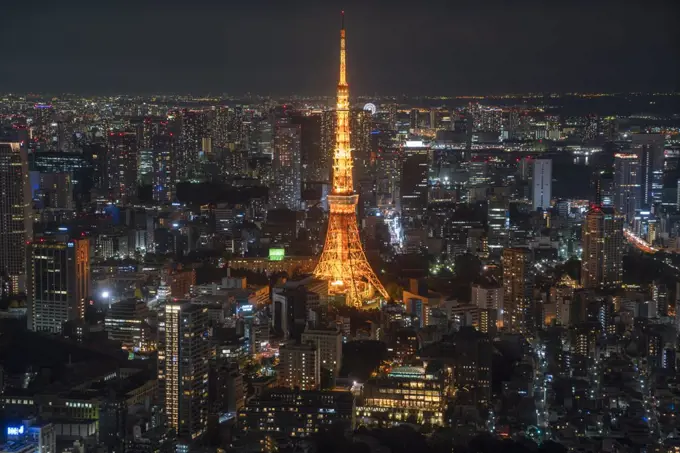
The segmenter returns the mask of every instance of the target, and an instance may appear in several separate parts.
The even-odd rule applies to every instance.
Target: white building
[[[489,286],[477,284],[472,285],[471,296],[471,304],[476,306],[481,309],[490,309],[497,310],[498,314],[501,314],[503,307],[503,288],[500,286]]]
[[[552,161],[549,159],[536,159],[534,162],[532,186],[533,210],[539,210],[537,209],[547,210],[551,205],[552,173]]]
[[[336,329],[308,329],[301,335],[302,343],[312,343],[318,348],[320,361],[320,366],[331,371],[336,375],[340,369],[342,358],[342,336],[340,331]]]

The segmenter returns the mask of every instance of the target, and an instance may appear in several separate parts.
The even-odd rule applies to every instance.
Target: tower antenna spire
[[[327,281],[329,295],[344,295],[346,305],[360,307],[377,293],[385,299],[389,299],[389,295],[372,269],[364,253],[357,224],[356,211],[359,196],[354,192],[353,179],[353,163],[350,139],[350,121],[349,88],[346,78],[346,53],[344,19],[344,11],[341,11],[340,50],[340,68],[337,89],[335,148],[333,156],[333,183],[332,192],[327,197],[330,212],[324,248],[313,274],[318,278]]]
[[[344,24],[345,13],[343,9],[341,12],[341,28],[343,31],[345,27]]]

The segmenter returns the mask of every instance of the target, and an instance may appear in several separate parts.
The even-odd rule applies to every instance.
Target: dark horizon
[[[557,5],[527,0],[511,4],[498,1],[460,2],[453,6],[443,2],[373,2],[369,5],[356,1],[313,3],[302,1],[222,4],[203,0],[192,2],[150,2],[140,6],[128,1],[102,5],[70,0],[59,4],[37,0],[29,10],[12,3],[3,9],[6,25],[0,32],[3,45],[3,63],[0,67],[0,92],[66,93],[95,95],[197,93],[240,95],[248,93],[270,96],[333,96],[337,79],[339,46],[340,10],[346,10],[349,85],[351,96],[437,96],[517,94],[544,92],[665,92],[678,90],[678,33],[672,24],[678,9],[669,1],[619,3],[607,0],[593,4],[581,0]]]

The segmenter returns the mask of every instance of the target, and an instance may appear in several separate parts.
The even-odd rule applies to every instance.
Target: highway
[[[641,238],[637,236],[628,229],[624,228],[624,234],[629,243],[630,243],[643,252],[653,254],[661,250],[653,246]]]

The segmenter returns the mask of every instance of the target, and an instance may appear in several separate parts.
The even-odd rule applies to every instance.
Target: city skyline
[[[37,0],[32,8],[14,9],[1,33],[7,57],[0,69],[0,89],[10,89],[9,79],[74,85],[83,90],[180,86],[196,92],[221,84],[239,90],[248,84],[269,90],[322,90],[326,96],[272,96],[0,95],[0,453],[290,453],[294,451],[424,453],[605,451],[679,453],[680,440],[680,92],[662,92],[676,69],[669,33],[670,9],[642,10],[609,2],[434,3],[308,4],[302,2],[235,4],[126,2],[46,5]],[[534,94],[565,83],[611,92],[633,83],[654,85],[656,94],[555,93],[514,96],[429,96],[427,90],[518,87]],[[372,88],[384,92],[405,86],[411,96],[349,96]]]
[[[361,43],[351,55],[348,64],[355,93],[433,94],[450,95],[548,91],[677,91],[677,46],[670,22],[673,10],[666,1],[654,5],[630,4],[624,9],[614,2],[600,2],[596,8],[581,2],[547,6],[533,2],[505,5],[491,0],[481,5],[429,3],[427,8],[416,8],[405,2],[365,5],[356,2],[289,5],[267,4],[265,12],[251,5],[218,5],[200,1],[192,8],[177,2],[164,3],[162,8],[118,3],[116,7],[68,2],[56,9],[45,2],[28,12],[9,5],[6,11],[9,25],[0,34],[7,46],[0,74],[0,85],[12,91],[94,93],[215,92],[241,93],[331,95],[327,81],[333,79],[332,58],[325,49],[332,46],[338,11],[347,10],[351,43]],[[65,33],[50,33],[50,23],[59,23]],[[15,27],[31,22],[31,33],[23,33]]]

